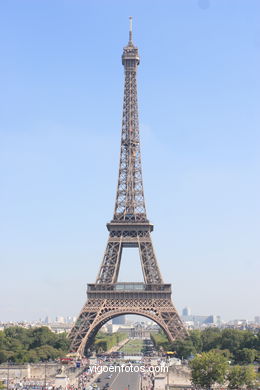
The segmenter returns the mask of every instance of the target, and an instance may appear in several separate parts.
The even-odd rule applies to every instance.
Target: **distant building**
[[[60,316],[57,316],[56,318],[56,322],[61,324],[65,323],[64,317]]]
[[[255,316],[255,320],[254,318],[256,324],[260,324],[260,316]]]
[[[186,307],[182,310],[182,316],[190,316],[191,315],[191,311],[190,308]]]
[[[66,322],[67,324],[71,324],[75,321],[73,321],[73,317],[69,316],[66,318]]]
[[[107,333],[113,333],[117,332],[128,333],[129,336],[133,328],[133,326],[118,324],[106,324],[102,327],[102,331],[105,327]]]
[[[217,325],[217,319],[215,316],[211,315],[204,316],[198,315],[182,315],[181,319],[182,317],[183,322],[187,324],[189,328],[192,327],[196,328],[200,328],[201,326],[210,325]],[[184,312],[187,313],[187,311]],[[183,309],[183,311],[182,314],[184,311]]]
[[[126,319],[125,315],[121,315],[123,316],[116,317],[112,319],[112,324],[117,325],[124,325],[126,323]]]
[[[216,319],[215,316],[212,315],[208,316],[204,321],[203,319],[202,317],[203,324],[212,324],[216,323]]]
[[[222,321],[220,316],[216,316],[216,324],[219,328],[222,324]]]

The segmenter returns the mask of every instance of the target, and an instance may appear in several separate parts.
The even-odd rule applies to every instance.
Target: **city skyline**
[[[173,283],[173,297],[179,312],[186,302],[198,313],[214,312],[224,318],[253,318],[258,304],[259,290],[259,173],[259,78],[258,74],[259,46],[257,31],[258,2],[204,2],[208,7],[202,7],[200,2],[165,2],[162,8],[155,4],[148,10],[135,1],[119,7],[114,0],[109,6],[58,1],[54,6],[49,0],[43,5],[14,1],[16,8],[2,4],[1,38],[4,49],[4,61],[0,66],[5,95],[1,97],[2,115],[0,121],[1,153],[0,175],[3,188],[1,195],[1,268],[5,277],[1,283],[0,321],[47,316],[59,312],[76,315],[86,300],[86,283],[96,280],[96,273],[104,252],[107,233],[105,225],[111,218],[116,187],[121,118],[123,69],[120,62],[121,49],[127,40],[127,17],[134,16],[134,42],[139,46],[141,61],[138,76],[141,143],[143,158],[144,189],[148,207],[148,216],[155,225],[153,238],[164,281]],[[141,280],[141,271],[138,256],[127,254],[122,260],[120,281]]]
[[[231,318],[227,320],[222,320],[221,316],[211,312],[207,313],[194,313],[190,308],[185,307],[180,311],[180,315],[184,322],[195,320],[199,318],[203,319],[203,317],[208,318],[214,318],[217,320],[213,323],[218,326],[221,325],[225,325],[233,323],[244,322],[250,324],[260,324],[260,315],[256,315],[252,318],[244,318],[240,317],[236,318]],[[77,318],[77,316],[57,314],[52,317],[48,315],[42,318],[37,318],[30,320],[26,319],[9,321],[2,321],[0,318],[0,324],[17,323],[22,323],[35,325],[44,324],[53,324],[57,323],[64,324],[71,324],[75,322]],[[108,323],[119,324],[143,322],[151,323],[155,323],[154,321],[148,318],[135,314],[131,314],[125,315],[123,314],[108,321]],[[185,312],[188,308],[190,312]],[[189,319],[188,317],[194,317]]]

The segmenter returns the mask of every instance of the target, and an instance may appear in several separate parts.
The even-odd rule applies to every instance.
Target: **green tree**
[[[98,352],[100,348],[104,351],[108,351],[110,349],[121,341],[127,338],[127,334],[125,333],[121,333],[107,334],[103,332],[99,332],[96,336],[94,344],[92,346],[92,350],[94,350]]]
[[[257,356],[257,351],[254,349],[243,348],[243,349],[236,351],[235,356],[236,362],[240,363],[251,364],[256,360]]]
[[[188,339],[181,340],[177,340],[172,343],[170,347],[171,352],[172,351],[176,351],[177,355],[178,358],[182,358],[186,359],[188,358],[196,352],[193,344],[191,339],[187,338]]]
[[[39,362],[40,359],[38,355],[36,350],[34,349],[29,351],[28,350],[26,358],[29,363],[34,363]]]
[[[195,349],[196,353],[198,353],[202,352],[203,342],[202,343],[201,331],[199,330],[194,330],[190,331],[190,338],[192,342]]]
[[[31,347],[34,348],[39,347],[43,345],[49,345],[53,346],[54,343],[56,338],[54,333],[47,327],[42,327],[38,328],[34,328],[32,332],[32,340]]]
[[[241,331],[242,335],[242,340],[240,345],[240,349],[246,348],[251,349],[257,349],[258,345],[257,347],[258,336],[251,331],[247,330],[245,331]],[[260,348],[260,345],[259,346]]]
[[[5,350],[14,352],[19,351],[23,349],[23,345],[19,340],[14,338],[8,337],[5,341],[6,347],[5,345]]]
[[[49,345],[44,345],[34,349],[40,361],[53,360],[59,358],[57,357],[62,357],[63,353],[63,352],[56,349]]]
[[[259,351],[260,351],[260,330],[256,336],[255,344],[255,348]]]
[[[211,351],[215,352],[222,355],[229,361],[231,361],[233,358],[233,354],[227,349],[212,349]]]
[[[231,351],[232,353],[239,349],[241,344],[243,340],[243,332],[239,331],[241,330],[231,329],[224,329],[221,334],[221,336],[220,345],[221,349],[227,349]]]
[[[201,335],[202,343],[202,351],[209,351],[212,349],[218,349],[220,348],[221,340],[221,331],[217,328],[208,328],[204,330]]]
[[[56,334],[46,327],[27,329],[17,326],[6,328],[4,331],[0,331],[0,363],[9,360],[18,363],[23,363],[28,361],[33,362],[49,359],[55,359],[58,357],[63,356],[68,351],[69,343],[66,333],[60,334]]]
[[[23,349],[23,347],[28,348],[31,340],[30,335],[31,330],[23,328],[24,327],[18,326],[13,326],[15,327],[11,327],[4,329],[5,344],[7,348],[9,343],[15,341],[21,345],[20,349]],[[15,351],[15,346],[14,349]]]
[[[67,352],[69,348],[70,342],[66,334],[65,333],[61,333],[61,334],[56,335],[56,339],[54,343],[53,342],[53,347],[57,349],[60,349],[66,352]]]
[[[209,352],[205,352],[196,356],[190,363],[192,383],[196,386],[199,386],[207,389],[211,388],[213,384],[217,383],[218,384],[222,384],[224,383],[228,368],[228,362],[224,356],[215,352],[211,351]]]
[[[229,374],[228,372],[227,378],[229,382],[228,387],[230,389],[239,389],[245,386],[249,387],[253,386],[256,379],[256,373],[253,366],[240,366],[236,366],[230,367]]]
[[[161,331],[157,332],[151,332],[150,336],[157,350],[162,350],[166,351],[170,350],[170,344],[165,334]]]
[[[0,351],[0,364],[6,362],[8,360],[8,356],[5,351],[1,350]]]
[[[4,347],[5,335],[3,331],[0,331],[0,349],[3,349]]]
[[[16,363],[24,363],[28,361],[28,354],[27,350],[20,350],[14,353],[13,354],[11,360]]]

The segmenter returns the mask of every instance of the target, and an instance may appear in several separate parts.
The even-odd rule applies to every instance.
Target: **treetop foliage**
[[[223,384],[225,380],[228,367],[228,362],[224,356],[213,351],[209,351],[198,355],[190,362],[192,383],[196,386],[200,386],[203,388],[211,388],[214,383]]]
[[[222,330],[218,328],[208,328],[204,330],[193,330],[189,332],[189,337],[184,340],[177,340],[172,343],[169,342],[163,332],[155,333],[152,334],[152,339],[155,345],[158,349],[162,349],[166,351],[175,351],[177,357],[186,359],[193,355],[203,352],[208,352],[213,350],[224,356],[229,360],[235,363],[244,364],[251,364],[255,361],[260,359],[260,332],[256,333],[247,330],[225,329]]]
[[[239,365],[231,366],[229,365],[226,357],[215,350],[212,350],[208,352],[202,352],[201,354],[197,354],[195,358],[189,362],[191,370],[191,378],[193,385],[206,389],[211,389],[214,384],[218,384],[221,385],[225,383],[228,384],[228,389],[240,389],[246,387],[251,387],[255,385],[256,373],[253,366],[237,366]]]
[[[19,326],[6,328],[4,331],[0,331],[0,363],[8,361],[17,363],[34,362],[50,360],[54,360],[65,355],[68,352],[69,342],[65,333],[56,334],[51,331],[48,327],[44,327],[27,329]]]

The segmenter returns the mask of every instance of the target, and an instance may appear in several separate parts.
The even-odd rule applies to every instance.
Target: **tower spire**
[[[131,15],[129,18],[129,44],[131,45],[133,44],[132,37],[132,19],[133,19]]]

